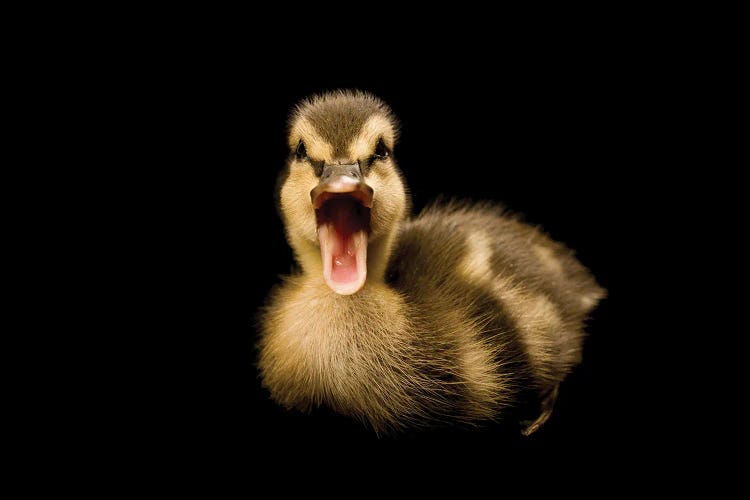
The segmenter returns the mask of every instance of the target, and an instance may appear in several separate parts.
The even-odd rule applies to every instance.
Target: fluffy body
[[[384,138],[391,148],[396,137],[395,122],[386,106],[370,95],[358,93],[340,93],[312,99],[299,107],[290,124],[290,149],[303,139],[312,159],[302,161],[291,157],[280,184],[280,205],[288,237],[301,268],[273,291],[263,316],[259,366],[265,387],[280,405],[307,411],[322,405],[360,420],[378,432],[455,423],[472,425],[509,416],[524,421],[524,433],[535,432],[550,416],[559,385],[581,358],[585,319],[605,293],[567,248],[491,205],[453,203],[432,206],[413,219],[407,217],[409,202],[401,175],[392,159],[372,163],[367,170],[367,181],[374,189],[367,282],[355,295],[337,295],[325,284],[320,271],[320,257],[315,238],[315,216],[305,195],[315,183],[314,153],[323,161],[365,161],[378,139]]]

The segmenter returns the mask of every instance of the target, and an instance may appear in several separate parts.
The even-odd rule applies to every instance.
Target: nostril
[[[358,164],[325,164],[322,169],[322,172],[320,176],[320,183],[329,182],[335,178],[343,176],[361,182],[363,176]]]

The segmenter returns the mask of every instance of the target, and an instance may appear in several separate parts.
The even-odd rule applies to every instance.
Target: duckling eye
[[[306,148],[302,140],[300,140],[296,149],[296,153],[295,154],[297,159],[299,160],[303,160],[307,158],[307,153]]]
[[[389,151],[382,138],[377,142],[377,144],[373,155],[374,159],[383,159],[389,156]]]

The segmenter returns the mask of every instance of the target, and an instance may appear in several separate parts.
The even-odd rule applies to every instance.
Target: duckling
[[[262,314],[258,365],[263,384],[274,400],[285,407],[308,411],[323,405],[361,421],[378,433],[451,425],[463,427],[512,418],[526,435],[536,432],[550,417],[562,381],[581,359],[584,320],[606,294],[586,268],[575,259],[571,250],[490,204],[452,203],[430,206],[415,218],[410,218],[410,198],[393,154],[398,135],[398,122],[388,106],[373,95],[359,91],[337,91],[305,99],[292,111],[288,133],[289,157],[278,183],[278,205],[299,270],[274,289]]]

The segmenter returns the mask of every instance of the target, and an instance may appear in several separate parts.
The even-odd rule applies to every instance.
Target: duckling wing
[[[453,312],[459,310],[479,324],[485,325],[491,342],[510,347],[511,354],[500,363],[517,363],[517,370],[526,371],[539,391],[548,394],[580,360],[585,317],[605,294],[588,271],[565,246],[552,240],[540,230],[491,205],[455,204],[430,207],[404,225],[388,274],[393,286],[433,317],[436,329]]]

